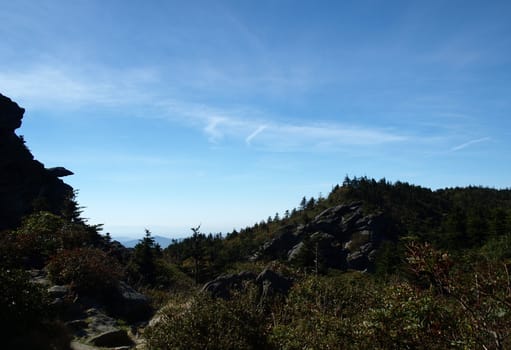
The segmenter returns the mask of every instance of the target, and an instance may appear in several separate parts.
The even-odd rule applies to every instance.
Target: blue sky
[[[21,133],[36,157],[48,166],[65,166],[76,173],[65,180],[79,191],[79,201],[91,223],[103,223],[112,236],[141,236],[145,227],[158,234],[175,237],[191,234],[189,228],[202,224],[203,232],[226,232],[249,225],[298,205],[302,197],[325,195],[347,175],[406,181],[433,188],[473,185],[509,188],[511,168],[511,1],[207,1],[0,1],[0,91],[27,109]]]

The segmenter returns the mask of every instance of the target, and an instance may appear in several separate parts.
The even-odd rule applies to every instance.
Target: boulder
[[[295,245],[288,253],[288,261],[290,261],[291,262],[296,260],[302,253],[305,248],[305,243],[302,241]]]
[[[260,297],[262,302],[269,296],[276,294],[281,294],[286,295],[289,291],[293,284],[292,280],[285,277],[276,272],[275,272],[268,268],[266,268],[258,275],[255,281],[260,289]]]
[[[259,304],[263,304],[267,299],[269,297],[278,294],[286,295],[292,286],[293,282],[291,279],[285,277],[269,268],[265,268],[258,276],[251,272],[244,271],[237,274],[222,275],[204,285],[201,291],[210,293],[214,297],[226,299],[229,299],[233,290],[242,291],[246,286],[246,282],[253,282],[257,285],[259,293]]]
[[[368,268],[369,262],[367,255],[366,255],[360,251],[356,251],[356,252],[349,254],[348,255],[346,259],[349,268],[362,271],[366,270]]]
[[[269,258],[273,259],[278,258],[284,258],[288,256],[288,251],[294,247],[301,239],[295,227],[291,225],[287,225],[279,229],[277,233],[275,238],[263,244],[263,245],[259,250],[255,257],[256,259],[261,258]]]
[[[93,337],[88,341],[95,346],[111,348],[115,348],[123,346],[130,346],[134,345],[134,343],[125,330],[120,329],[116,330],[108,331]]]
[[[253,272],[243,271],[237,274],[230,274],[222,275],[207,283],[203,286],[202,291],[210,293],[214,297],[226,299],[230,298],[232,290],[242,290],[244,282],[248,281],[252,281],[256,279],[256,276]]]
[[[381,214],[363,215],[361,202],[355,202],[335,206],[325,209],[306,225],[295,226],[289,225],[282,227],[276,234],[275,238],[264,243],[255,255],[253,260],[262,259],[285,259],[310,264],[313,259],[320,258],[322,268],[334,268],[343,269],[348,268],[360,270],[371,269],[374,263],[378,248],[383,240],[388,239],[387,232],[392,232],[390,220],[385,220]]]
[[[55,285],[47,289],[47,291],[50,297],[55,298],[62,298],[68,294],[69,292],[69,287],[64,285]]]
[[[152,317],[153,311],[150,305],[150,301],[148,297],[141,293],[140,293],[124,282],[119,282],[117,297],[111,301],[112,311],[115,315],[123,318],[128,321],[132,322],[145,321]]]

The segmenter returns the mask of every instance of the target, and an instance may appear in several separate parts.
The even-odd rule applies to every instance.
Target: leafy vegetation
[[[343,203],[361,202],[366,213],[381,213],[393,223],[386,236],[392,238],[381,245],[373,275],[356,272],[345,272],[322,268],[316,252],[318,247],[312,238],[303,242],[309,247],[301,251],[303,255],[294,261],[294,286],[286,298],[273,300],[261,308],[257,298],[250,298],[250,288],[228,300],[213,300],[201,295],[173,303],[163,314],[163,320],[149,329],[146,335],[150,344],[159,349],[181,348],[189,345],[193,348],[337,349],[466,349],[470,348],[503,349],[511,347],[509,333],[511,318],[511,289],[508,266],[511,255],[511,191],[474,187],[447,189],[435,191],[401,182],[392,183],[364,178],[345,179],[342,186],[336,186],[326,198],[311,199],[303,198],[299,207],[280,215],[271,216],[266,220],[238,232],[234,231],[225,236],[197,235],[174,244],[163,252],[164,257],[200,282],[215,274],[258,266],[256,262],[248,263],[250,255],[264,242],[276,236],[282,227],[307,223],[326,208]],[[243,319],[257,321],[257,326],[237,325],[239,305],[244,305]],[[240,328],[246,334],[257,333],[258,344],[238,335]],[[363,244],[365,238],[356,236],[351,244]],[[220,333],[218,322],[219,318],[226,325]],[[216,308],[220,314],[218,318],[210,316]]]
[[[114,258],[110,257],[104,252],[96,248],[77,248],[79,249],[65,250],[61,251],[51,259],[46,268],[47,268],[51,279],[54,283],[60,285],[67,284],[71,286],[76,292],[88,295],[101,296],[108,293],[112,293],[122,276],[122,270],[120,265]]]
[[[0,289],[2,325],[14,334],[43,329],[45,333],[62,332],[43,290],[31,282],[23,269],[46,268],[54,283],[70,285],[74,293],[99,296],[114,289],[121,279],[152,297],[155,306],[164,306],[157,315],[158,320],[144,331],[150,349],[470,349],[474,348],[497,349],[511,348],[511,288],[509,270],[511,259],[511,191],[474,187],[432,190],[400,182],[377,181],[363,177],[345,180],[325,197],[302,199],[298,206],[243,229],[225,234],[206,234],[194,226],[191,236],[162,249],[148,232],[132,250],[117,248],[111,240],[98,234],[99,227],[90,226],[74,215],[58,215],[47,212],[36,212],[26,217],[18,228],[4,232],[0,238]],[[322,239],[320,235],[309,235],[302,241],[303,247],[294,261],[273,262],[268,257],[252,258],[263,244],[291,228],[308,223],[327,208],[353,202],[361,203],[365,214],[377,213],[390,222],[377,255],[373,274],[329,268],[322,259]],[[261,287],[251,280],[243,288],[232,292],[229,299],[213,298],[197,291],[200,286],[221,274],[247,271],[258,273],[271,262],[274,268],[291,276],[295,283],[287,295],[269,294],[263,298]],[[355,234],[349,244],[353,249],[366,243],[367,235]],[[20,324],[8,320],[24,320]],[[53,345],[49,339],[42,343]]]

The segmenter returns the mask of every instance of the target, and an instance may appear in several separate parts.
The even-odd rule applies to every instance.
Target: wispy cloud
[[[85,105],[125,105],[134,99],[143,100],[146,94],[143,88],[148,83],[154,81],[155,73],[152,69],[137,69],[117,71],[111,69],[107,70],[96,67],[92,72],[86,70],[81,72],[63,67],[57,67],[57,63],[48,65],[38,66],[22,71],[13,71],[5,70],[0,73],[0,85],[3,89],[2,93],[21,101],[25,101],[30,105],[26,107],[45,108],[79,108]]]
[[[222,117],[213,116],[209,118],[207,118],[206,124],[204,128],[204,131],[208,136],[209,141],[215,143],[219,141],[223,136],[224,134],[222,130],[220,128],[222,123],[227,123],[228,121],[226,118]]]
[[[150,69],[137,69],[125,71],[105,70],[91,78],[86,73],[52,67],[44,67],[20,72],[0,72],[0,86],[6,86],[5,93],[22,102],[27,101],[23,106],[31,108],[35,106],[46,109],[104,107],[114,108],[128,112],[134,109],[152,113],[139,113],[140,117],[160,118],[201,130],[210,142],[218,143],[225,139],[243,142],[250,147],[265,151],[289,152],[300,151],[319,151],[334,150],[351,146],[371,146],[408,141],[407,137],[393,130],[361,125],[345,125],[337,123],[314,123],[293,119],[293,116],[280,116],[293,122],[279,122],[279,116],[274,116],[253,106],[220,107],[210,104],[199,103],[173,94],[163,88],[154,71]],[[322,120],[316,116],[307,120]]]
[[[451,149],[452,152],[458,151],[466,148],[472,145],[483,142],[491,140],[491,138],[489,137],[482,137],[484,138],[475,139],[461,144],[452,148]]]

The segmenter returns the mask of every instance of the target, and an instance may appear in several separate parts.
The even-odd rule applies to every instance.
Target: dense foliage
[[[150,349],[471,349],[475,348],[498,349],[511,348],[511,288],[509,270],[511,255],[511,191],[474,187],[432,190],[400,182],[377,181],[365,178],[346,179],[325,197],[302,199],[297,207],[240,230],[225,234],[206,234],[193,227],[191,236],[162,249],[148,232],[132,250],[120,248],[107,237],[99,236],[97,227],[89,226],[77,217],[40,212],[27,216],[18,228],[4,232],[0,238],[0,288],[2,327],[15,335],[37,329],[42,334],[56,332],[65,335],[42,289],[33,284],[23,269],[45,269],[54,283],[68,284],[76,295],[97,296],[109,294],[122,279],[152,297],[155,306],[165,305],[144,334]],[[318,254],[318,244],[311,235],[304,240],[304,248],[292,264],[286,261],[275,264],[291,275],[294,285],[286,295],[271,294],[263,298],[260,286],[250,281],[224,301],[196,291],[200,286],[221,274],[243,271],[258,273],[271,261],[267,258],[252,259],[260,246],[278,235],[287,227],[307,224],[328,207],[355,202],[362,203],[364,214],[379,213],[390,223],[377,255],[374,274],[327,268]],[[350,244],[362,246],[364,237],[353,236]],[[50,339],[40,342],[56,349]]]
[[[474,187],[432,190],[400,182],[377,181],[365,178],[344,179],[342,186],[336,186],[326,198],[303,198],[298,208],[278,214],[252,226],[226,235],[205,235],[197,231],[189,238],[176,242],[163,252],[165,257],[199,282],[204,281],[221,272],[261,268],[266,262],[250,262],[249,258],[262,243],[276,236],[282,227],[307,223],[326,208],[343,203],[361,202],[366,213],[382,213],[393,224],[386,236],[391,238],[380,246],[374,275],[316,268],[312,269],[293,264],[295,283],[287,298],[275,300],[262,307],[250,288],[228,300],[211,299],[202,295],[173,302],[162,313],[160,321],[147,330],[147,339],[154,348],[169,349],[186,347],[216,349],[242,348],[293,349],[467,349],[475,348],[498,349],[510,348],[511,304],[511,288],[508,268],[511,255],[511,191]],[[314,252],[310,251],[303,261],[314,260]],[[255,332],[257,336],[244,337]],[[222,329],[219,320],[226,325]]]
[[[468,263],[462,260],[454,260],[446,251],[438,250],[427,244],[412,243],[407,246],[406,261],[407,278],[394,278],[385,282],[376,280],[372,276],[357,272],[345,273],[322,276],[301,276],[285,300],[277,300],[262,307],[251,288],[227,301],[199,295],[189,303],[173,304],[162,311],[160,321],[147,330],[148,343],[158,349],[204,348],[211,349],[385,349],[505,349],[511,347],[511,300],[510,279],[507,263],[482,255]]]
[[[91,295],[101,296],[108,293],[112,293],[122,277],[122,269],[120,265],[114,258],[110,257],[104,252],[96,248],[77,248],[79,249],[65,250],[60,252],[52,258],[46,267],[53,282],[59,285],[69,284],[75,292]]]
[[[449,249],[453,254],[468,249],[478,249],[488,242],[511,231],[511,190],[500,190],[478,187],[442,189],[436,191],[402,182],[391,183],[383,179],[378,181],[364,177],[351,179],[346,177],[342,185],[335,186],[327,197],[311,198],[303,198],[298,207],[286,211],[283,215],[276,214],[252,226],[226,234],[207,235],[196,231],[191,237],[175,242],[162,252],[166,259],[180,268],[199,282],[204,282],[226,271],[236,269],[250,258],[264,242],[278,235],[282,227],[307,223],[326,208],[345,203],[362,202],[366,213],[382,213],[392,224],[385,233],[391,240],[384,243],[378,257],[376,269],[379,274],[395,273],[404,258],[404,243],[409,240],[433,243],[437,248]],[[314,259],[304,257],[304,263]]]

